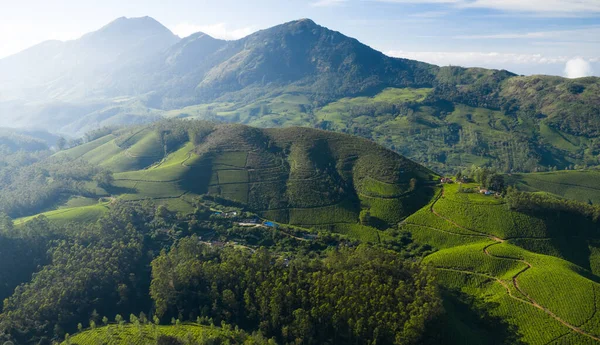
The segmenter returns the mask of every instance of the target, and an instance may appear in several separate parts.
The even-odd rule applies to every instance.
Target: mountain
[[[505,172],[525,172],[570,168],[576,165],[599,165],[600,121],[600,78],[569,79],[545,76],[519,76],[504,70],[437,66],[410,60],[389,57],[353,39],[304,19],[279,25],[234,41],[223,41],[200,32],[180,40],[151,18],[119,19],[98,31],[71,42],[48,42],[12,57],[0,60],[0,70],[13,78],[0,77],[0,111],[9,115],[0,119],[3,126],[33,126],[76,136],[103,126],[152,122],[162,117],[185,117],[246,124],[261,127],[305,126],[359,135],[375,141],[437,171],[448,173],[473,165],[488,165]],[[15,100],[14,94],[28,95],[28,99]],[[98,53],[90,55],[86,51],[97,46]]]
[[[95,98],[92,87],[93,82],[117,66],[161,51],[175,44],[180,39],[161,24],[149,17],[137,18],[128,18],[122,17],[108,24],[97,31],[87,34],[76,40],[66,42],[54,41],[44,42],[19,53],[0,60],[0,99],[20,99],[37,102],[55,100],[88,99]]]

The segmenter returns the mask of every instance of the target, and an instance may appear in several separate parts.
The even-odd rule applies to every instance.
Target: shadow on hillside
[[[445,310],[443,314],[427,326],[423,343],[429,345],[439,344],[474,345],[484,344],[493,345],[525,345],[518,336],[519,332],[517,327],[508,323],[501,318],[490,314],[490,310],[497,308],[499,303],[487,302],[473,297],[457,290],[444,290],[442,292],[443,305]]]
[[[104,189],[111,195],[130,194],[137,194],[138,192],[137,190],[133,188],[121,187],[111,185],[110,187],[105,187]]]

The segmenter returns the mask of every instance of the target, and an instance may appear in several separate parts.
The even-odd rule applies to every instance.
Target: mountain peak
[[[91,36],[99,34],[133,34],[142,32],[152,34],[162,34],[167,33],[173,35],[171,31],[152,17],[145,16],[143,17],[134,17],[130,18],[126,17],[120,17],[114,20],[97,31],[91,33],[85,36]]]

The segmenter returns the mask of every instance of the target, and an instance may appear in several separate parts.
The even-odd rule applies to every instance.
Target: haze
[[[600,3],[594,0],[513,1],[473,0],[293,0],[284,2],[273,0],[246,2],[227,0],[217,2],[179,0],[166,3],[162,1],[104,1],[101,7],[90,1],[63,0],[51,2],[28,0],[18,2],[3,1],[0,17],[0,57],[5,57],[47,40],[72,40],[97,29],[118,17],[151,16],[182,37],[201,31],[218,38],[237,39],[256,31],[284,22],[304,17],[311,18],[320,24],[348,35],[392,56],[409,58],[441,65],[455,65],[507,69],[520,74],[544,74],[578,77],[600,74]]]

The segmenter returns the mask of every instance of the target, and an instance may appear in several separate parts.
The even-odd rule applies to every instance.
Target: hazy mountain
[[[64,42],[56,41],[44,42],[12,56],[0,60],[0,99],[21,99],[29,101],[56,100],[69,100],[95,97],[92,86],[109,72],[118,66],[143,57],[154,54],[167,48],[176,43],[180,39],[154,19],[147,17],[130,19],[122,17],[94,32],[87,34],[76,40]]]
[[[503,70],[436,66],[416,61],[389,57],[353,39],[304,19],[279,25],[234,41],[219,40],[200,32],[180,40],[155,20],[147,18],[120,18],[101,29],[70,42],[47,42],[0,61],[0,125],[42,128],[57,132],[80,135],[89,130],[106,125],[150,122],[162,116],[193,117],[265,127],[306,126],[357,134],[369,138],[440,171],[449,171],[475,163],[493,165],[504,171],[531,171],[547,166],[563,168],[576,164],[597,165],[600,151],[599,78],[568,79],[544,76],[523,77]]]

